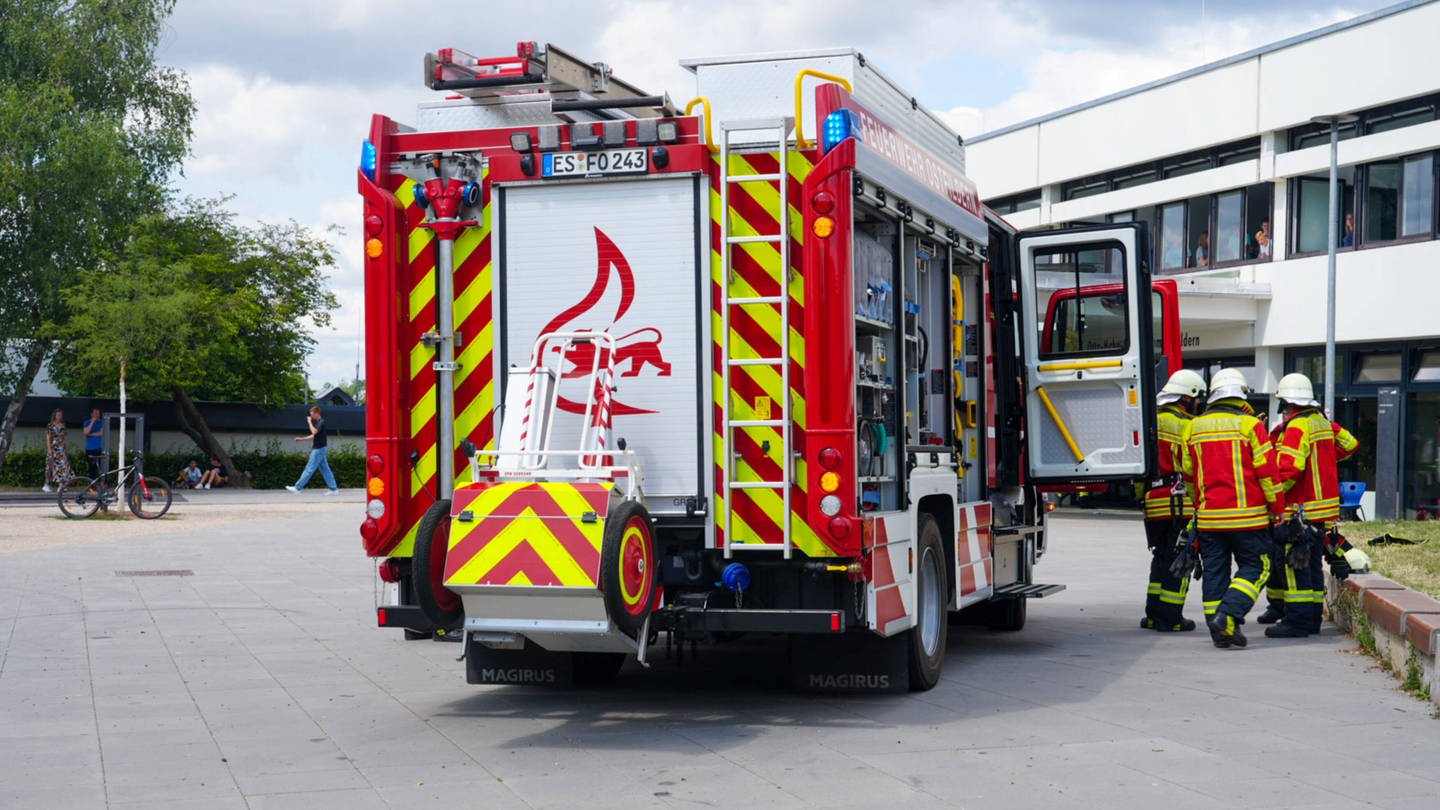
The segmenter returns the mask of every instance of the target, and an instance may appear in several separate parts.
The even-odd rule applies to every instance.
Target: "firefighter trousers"
[[[1145,618],[1150,625],[1162,630],[1177,628],[1182,622],[1184,604],[1188,593],[1189,579],[1176,577],[1169,569],[1174,560],[1176,543],[1183,526],[1179,521],[1169,519],[1145,520],[1145,530],[1152,555],[1145,607]]]
[[[1207,620],[1220,612],[1238,621],[1246,615],[1257,599],[1270,574],[1271,533],[1268,529],[1202,532],[1199,538],[1200,552],[1204,570],[1202,583],[1204,610]]]
[[[1269,607],[1282,615],[1282,621],[1286,624],[1311,633],[1319,632],[1322,621],[1322,609],[1324,601],[1324,549],[1319,543],[1312,548],[1309,561],[1303,570],[1296,570],[1285,563],[1290,547],[1276,542],[1272,548],[1272,566],[1266,589]]]

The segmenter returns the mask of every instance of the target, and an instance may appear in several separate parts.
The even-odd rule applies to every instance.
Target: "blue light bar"
[[[360,165],[362,171],[373,183],[376,178],[377,153],[374,144],[367,139],[362,142]]]
[[[822,154],[827,153],[835,146],[850,137],[861,140],[861,131],[858,117],[854,111],[847,109],[839,109],[827,115],[823,123],[821,137]]]

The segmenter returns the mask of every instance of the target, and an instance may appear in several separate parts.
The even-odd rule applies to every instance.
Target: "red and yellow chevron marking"
[[[462,231],[454,245],[454,324],[461,341],[456,353],[460,368],[454,378],[456,484],[470,481],[468,461],[459,454],[458,443],[467,437],[482,449],[494,449],[494,413],[492,297],[493,291],[491,249],[492,199],[487,170],[481,178],[483,192],[479,224]],[[436,244],[433,232],[419,226],[424,214],[413,201],[413,181],[407,180],[395,192],[407,205],[409,264],[408,326],[404,338],[410,346],[407,391],[411,417],[409,449],[421,453],[410,480],[402,513],[408,525],[402,541],[390,552],[390,556],[411,556],[419,521],[436,493],[437,442],[435,374],[430,367],[436,352],[422,343],[421,336],[436,329],[435,294]]]
[[[814,165],[806,153],[790,152],[787,162],[790,229],[790,278],[781,266],[778,246],[767,242],[731,245],[734,280],[726,278],[723,267],[722,216],[718,156],[710,174],[712,318],[712,404],[714,412],[715,504],[716,545],[723,543],[724,509],[731,509],[732,542],[748,544],[779,544],[783,542],[783,495],[774,489],[738,490],[729,500],[723,486],[723,466],[734,461],[736,481],[778,480],[781,476],[783,444],[779,429],[746,427],[735,432],[734,447],[738,460],[724,458],[723,397],[729,396],[732,419],[793,419],[793,450],[803,452],[805,431],[804,364],[804,286],[801,274],[801,251],[805,238],[800,205],[803,181]],[[731,369],[731,391],[722,390],[720,285],[728,285],[730,298],[772,296],[784,289],[789,297],[790,391],[783,391],[780,370],[772,366],[740,366]],[[776,357],[779,353],[780,310],[778,305],[731,306],[729,339],[731,358]],[[773,181],[730,185],[730,227],[733,235],[775,234],[778,230],[779,184]],[[798,457],[793,475],[791,529],[794,546],[809,556],[834,556],[807,523],[805,499],[806,464]],[[730,176],[776,173],[779,164],[775,153],[731,154]]]
[[[455,491],[453,514],[469,512],[472,520],[452,519],[445,573],[445,584],[455,587],[479,585],[500,586],[596,587],[599,580],[601,548],[612,483],[502,482],[464,485]]]

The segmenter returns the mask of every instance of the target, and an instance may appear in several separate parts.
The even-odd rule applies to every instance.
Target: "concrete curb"
[[[1435,663],[1440,646],[1440,602],[1377,574],[1355,574],[1342,581],[1327,575],[1327,606],[1332,620],[1352,634],[1365,646],[1367,633],[1373,638],[1374,652],[1399,677],[1406,680],[1415,672],[1428,690],[1432,702],[1440,703],[1440,667]]]

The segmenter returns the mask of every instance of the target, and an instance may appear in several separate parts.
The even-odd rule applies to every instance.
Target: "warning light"
[[[384,249],[382,241],[376,238],[372,238],[366,241],[365,249],[366,255],[370,258],[379,258],[383,253]]]
[[[831,236],[835,228],[835,222],[831,217],[825,216],[820,216],[815,219],[812,225],[812,231],[817,237],[824,238]]]
[[[827,153],[842,141],[852,137],[861,140],[861,130],[859,118],[854,111],[847,109],[839,109],[828,114],[824,120],[822,127],[821,139],[822,153]]]
[[[361,156],[360,161],[360,169],[370,181],[374,182],[376,178],[377,156],[376,148],[372,142],[367,139],[362,142]]]
[[[369,479],[367,486],[367,491],[370,496],[374,497],[378,497],[384,494],[385,487],[384,482],[381,478],[376,477]]]
[[[837,472],[829,471],[822,474],[820,478],[820,486],[822,490],[827,493],[835,492],[838,488],[840,483],[840,477]]]

